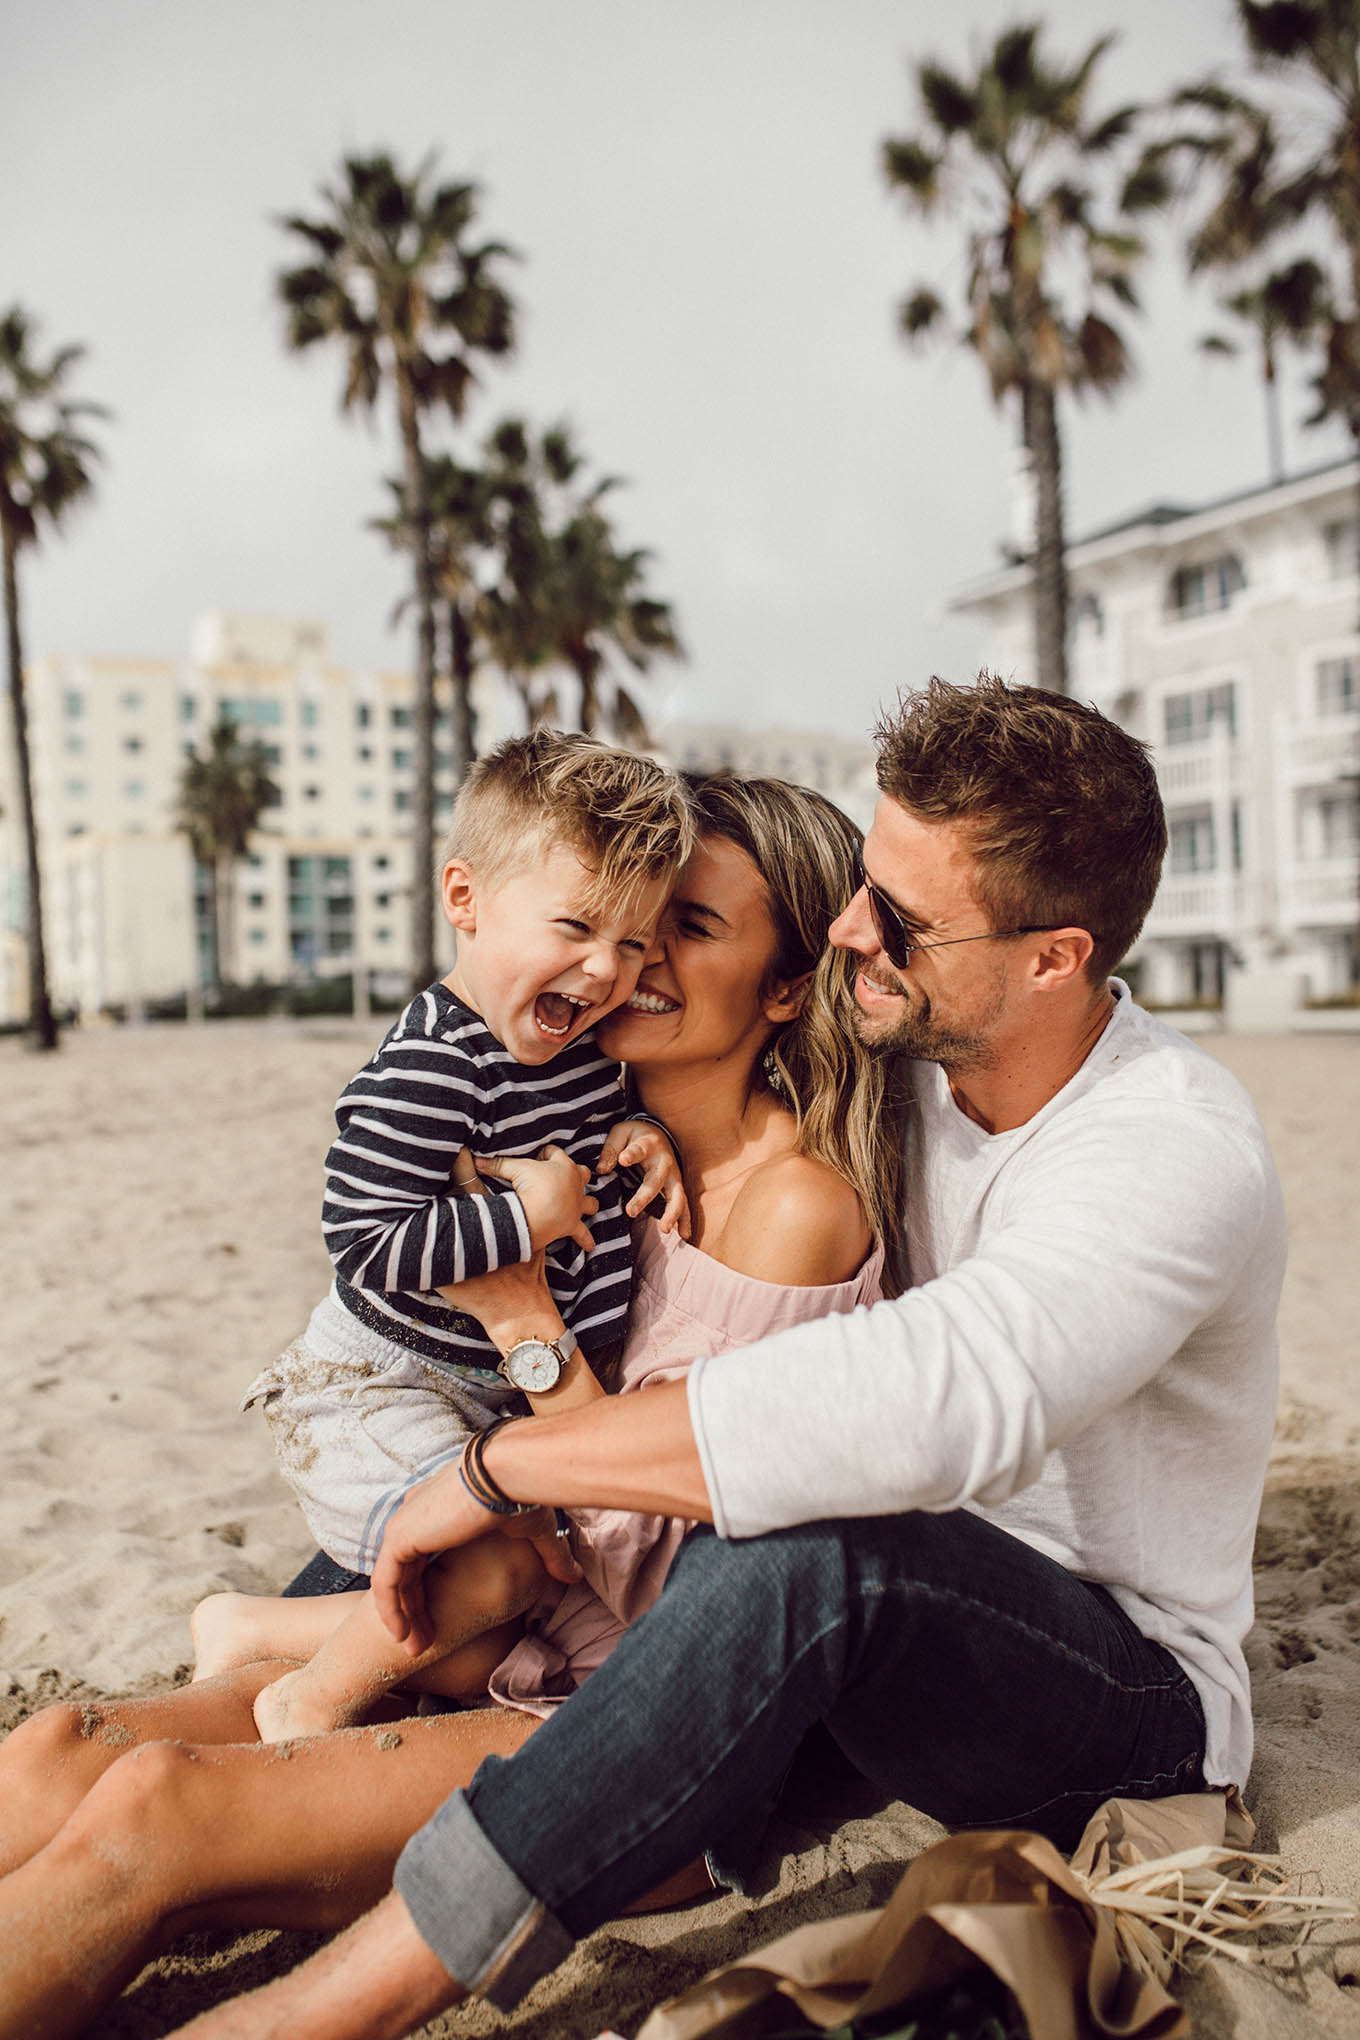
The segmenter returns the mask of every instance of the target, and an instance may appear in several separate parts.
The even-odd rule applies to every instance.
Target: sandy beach
[[[259,1420],[236,1414],[243,1385],[299,1328],[329,1279],[318,1231],[320,1172],[335,1094],[364,1057],[377,1024],[226,1023],[197,1028],[88,1029],[67,1037],[59,1055],[40,1059],[12,1040],[0,1043],[0,1273],[5,1301],[0,1363],[9,1440],[0,1492],[0,1730],[58,1691],[122,1691],[174,1675],[189,1657],[187,1610],[212,1590],[276,1591],[310,1549]],[[1202,1039],[1250,1089],[1274,1143],[1290,1214],[1291,1262],[1282,1315],[1283,1381],[1280,1426],[1258,1544],[1258,1622],[1251,1641],[1259,1750],[1248,1796],[1262,1841],[1322,1890],[1360,1899],[1360,1238],[1360,1034]],[[939,1830],[903,1807],[881,1809],[831,1763],[806,1764],[771,1843],[771,1892],[757,1904],[730,1900],[602,1929],[508,2021],[476,2005],[429,2026],[429,2035],[590,2036],[608,2024],[630,2033],[646,2008],[718,1963],[806,1918],[881,1902],[908,1858]],[[1187,1989],[1198,2033],[1245,2036],[1360,2032],[1360,1939],[1337,1939],[1268,1977],[1215,1965]],[[260,1936],[177,1952],[150,1971],[90,2032],[149,2040],[301,1951],[299,1937]]]

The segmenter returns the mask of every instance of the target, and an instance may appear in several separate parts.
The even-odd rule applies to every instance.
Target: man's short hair
[[[559,844],[574,850],[587,870],[581,904],[627,911],[646,887],[659,880],[674,879],[694,846],[694,826],[689,798],[678,776],[645,756],[602,744],[581,734],[542,728],[506,741],[471,765],[456,800],[443,860],[463,859],[484,883],[495,886],[527,871]]]
[[[976,863],[972,889],[997,930],[1023,926],[1075,926],[1089,931],[1095,945],[1087,968],[1092,981],[1102,980],[1135,942],[1155,892],[1167,843],[1166,819],[1148,748],[1089,705],[1035,688],[1010,685],[984,671],[975,685],[958,686],[933,677],[925,690],[900,696],[896,712],[885,712],[876,727],[878,784],[884,793],[922,820],[964,825]]]

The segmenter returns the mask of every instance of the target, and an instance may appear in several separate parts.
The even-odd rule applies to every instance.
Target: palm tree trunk
[[[0,531],[3,535],[3,572],[10,696],[17,775],[19,784],[27,870],[27,936],[30,1020],[36,1048],[53,1051],[58,1045],[58,1034],[48,986],[39,855],[33,797],[26,700],[22,661],[17,578],[17,540],[9,523],[0,518]]]
[[[448,605],[448,626],[452,691],[451,710],[451,749],[455,789],[461,786],[469,767],[477,754],[471,692],[474,674],[473,631],[459,601],[453,598]]]
[[[1036,539],[1033,585],[1035,643],[1038,685],[1059,695],[1068,693],[1067,636],[1068,599],[1063,520],[1061,457],[1055,390],[1048,384],[1031,380],[1022,387],[1024,438],[1033,460],[1036,488]]]
[[[417,651],[412,735],[415,771],[412,810],[411,895],[412,991],[422,991],[436,976],[434,949],[434,723],[436,651],[435,584],[430,545],[430,518],[415,392],[406,365],[398,358],[396,373],[397,400],[404,459],[404,514],[413,552],[417,623]]]
[[[208,891],[208,918],[211,937],[211,953],[209,971],[209,985],[214,992],[220,992],[223,980],[222,970],[223,950],[219,906],[220,893],[217,858],[211,854],[203,862]]]

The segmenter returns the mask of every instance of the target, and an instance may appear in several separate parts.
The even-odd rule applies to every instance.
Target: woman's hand
[[[584,1221],[598,1209],[597,1201],[584,1193],[590,1172],[557,1146],[549,1144],[534,1157],[475,1156],[475,1169],[483,1176],[492,1176],[504,1182],[521,1198],[534,1247],[537,1251],[560,1239],[572,1239],[589,1253],[595,1242]],[[465,1176],[464,1149],[456,1165],[455,1182],[461,1171]]]
[[[550,1577],[569,1585],[582,1576],[565,1537],[558,1536],[555,1513],[547,1507],[515,1517],[499,1516],[475,1501],[463,1483],[456,1461],[409,1490],[388,1522],[371,1582],[375,1607],[387,1631],[415,1658],[435,1641],[425,1594],[425,1573],[432,1560],[491,1531],[530,1539]]]
[[[608,1174],[617,1166],[641,1168],[642,1180],[624,1207],[628,1217],[639,1217],[658,1196],[664,1201],[659,1223],[662,1233],[678,1230],[682,1240],[690,1237],[689,1211],[679,1163],[671,1142],[658,1126],[646,1120],[625,1119],[612,1126],[597,1163],[597,1174]]]

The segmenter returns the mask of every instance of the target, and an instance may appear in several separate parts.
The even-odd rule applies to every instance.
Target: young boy
[[[693,843],[689,810],[679,781],[652,761],[571,735],[542,730],[504,744],[472,768],[456,803],[441,887],[445,914],[457,935],[457,961],[449,975],[415,998],[337,1102],[338,1137],[327,1155],[323,1227],[336,1275],[303,1336],[249,1387],[244,1406],[262,1403],[282,1465],[318,1543],[344,1567],[371,1570],[387,1520],[406,1489],[460,1452],[468,1436],[529,1399],[536,1408],[560,1407],[587,1361],[622,1336],[632,1276],[628,1220],[662,1190],[670,1223],[682,1214],[678,1170],[662,1134],[644,1122],[617,1122],[620,1070],[595,1049],[588,1030],[632,994],[661,911]],[[260,1693],[254,1711],[264,1740],[323,1732],[356,1720],[387,1688],[524,1610],[544,1582],[533,1545],[510,1536],[488,1538],[445,1562],[437,1596],[445,1614],[438,1643],[417,1665],[391,1642],[363,1594],[310,1602],[215,1595],[195,1612],[198,1675],[272,1655],[311,1659]],[[546,1281],[569,1330],[555,1347],[531,1340],[502,1357],[475,1320],[449,1306],[438,1289],[545,1250]],[[471,1158],[517,1156],[515,1187],[487,1195]],[[603,1164],[646,1162],[643,1183],[627,1203],[613,1173],[585,1182]]]

